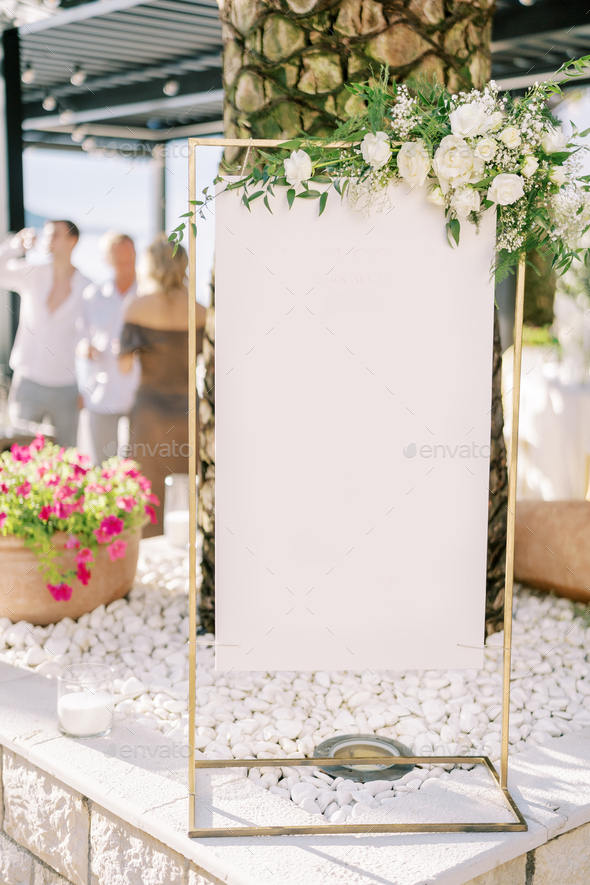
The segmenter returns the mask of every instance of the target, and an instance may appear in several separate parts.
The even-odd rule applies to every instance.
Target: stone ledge
[[[0,664],[0,740],[8,759],[30,772],[33,765],[70,797],[76,794],[92,801],[98,821],[111,821],[111,830],[121,834],[122,841],[141,839],[158,860],[160,872],[153,882],[177,881],[179,856],[187,866],[181,882],[196,885],[211,882],[233,885],[264,885],[280,874],[282,885],[365,885],[370,879],[398,885],[420,885],[428,881],[443,885],[526,885],[520,874],[526,853],[534,852],[539,866],[531,885],[547,885],[543,867],[552,859],[546,842],[559,835],[555,846],[569,833],[573,841],[584,838],[575,830],[590,821],[590,731],[551,740],[547,745],[510,758],[510,787],[530,827],[527,833],[493,834],[334,836],[191,840],[186,836],[188,811],[187,759],[178,753],[178,745],[155,732],[134,724],[132,733],[120,722],[107,738],[79,742],[62,737],[56,727],[54,681]],[[92,885],[108,881],[98,868],[91,875]],[[121,753],[124,746],[131,747],[131,758]],[[74,881],[87,883],[82,870]],[[54,854],[47,862],[57,869]],[[160,846],[167,847],[166,862]],[[19,850],[10,842],[12,853]],[[427,802],[428,790],[421,801]]]

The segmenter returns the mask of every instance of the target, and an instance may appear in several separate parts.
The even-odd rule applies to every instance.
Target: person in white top
[[[126,234],[110,231],[101,238],[100,244],[105,260],[114,268],[114,278],[101,286],[90,285],[83,293],[83,316],[84,336],[77,349],[77,376],[85,407],[88,411],[91,442],[91,458],[95,464],[99,464],[109,457],[118,453],[118,420],[129,413],[133,405],[140,375],[140,366],[136,361],[130,373],[120,372],[116,353],[127,305],[136,297],[136,254],[133,240]]]
[[[71,254],[79,239],[79,230],[75,224],[66,220],[47,221],[44,228],[40,251],[52,258],[52,263],[38,266],[27,264],[20,255],[35,244],[35,229],[26,229],[8,239],[0,248],[0,284],[19,293],[21,297],[21,306],[19,324],[9,363],[14,372],[9,401],[11,420],[22,419],[34,422],[49,421],[55,429],[55,440],[61,446],[76,446],[78,415],[78,393],[75,375],[75,351],[79,336],[79,321],[82,314],[82,293],[90,282],[71,262]]]

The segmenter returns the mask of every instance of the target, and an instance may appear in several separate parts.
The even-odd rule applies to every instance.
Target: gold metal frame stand
[[[196,771],[206,769],[278,767],[313,767],[334,765],[333,758],[288,758],[215,760],[195,759],[196,649],[197,643],[196,541],[197,521],[197,468],[198,446],[195,416],[197,405],[196,378],[196,236],[191,228],[189,237],[190,285],[189,312],[189,427],[190,551],[189,614],[190,624],[189,647],[189,836],[195,838],[254,836],[413,832],[432,833],[507,832],[527,830],[526,822],[508,791],[508,763],[513,593],[514,549],[522,340],[525,270],[525,258],[520,259],[517,272],[514,349],[511,444],[510,449],[504,617],[502,731],[500,776],[487,756],[424,756],[402,757],[387,764],[398,765],[475,764],[484,766],[491,776],[499,794],[515,818],[514,822],[481,823],[343,824],[339,825],[327,824],[300,826],[195,828],[195,789]],[[191,199],[196,199],[196,164],[195,149],[199,146],[262,148],[279,147],[283,142],[274,140],[209,139],[189,139],[189,191]],[[358,764],[358,757],[338,757],[338,764]],[[363,764],[383,765],[383,757],[363,758]],[[335,143],[325,147],[349,146]]]

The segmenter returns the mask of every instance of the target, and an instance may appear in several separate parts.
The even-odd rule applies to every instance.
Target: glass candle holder
[[[169,542],[174,546],[186,548],[190,542],[189,525],[189,476],[184,474],[175,474],[165,478],[164,523],[164,534]]]
[[[59,729],[65,736],[81,738],[99,737],[108,734],[112,728],[114,717],[113,684],[114,670],[106,664],[90,663],[67,665],[57,675],[58,689],[57,709]]]

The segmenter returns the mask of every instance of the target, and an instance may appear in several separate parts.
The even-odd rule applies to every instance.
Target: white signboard
[[[283,188],[271,202],[272,215],[259,199],[248,212],[235,191],[216,199],[216,588],[217,668],[239,670],[462,668],[483,666],[494,287],[490,277],[495,221],[489,211],[479,231],[463,221],[460,247],[452,250],[446,241],[444,211],[427,203],[425,190],[400,187],[390,189],[391,205],[363,216],[332,193],[320,218],[317,201],[297,199],[289,212]]]

